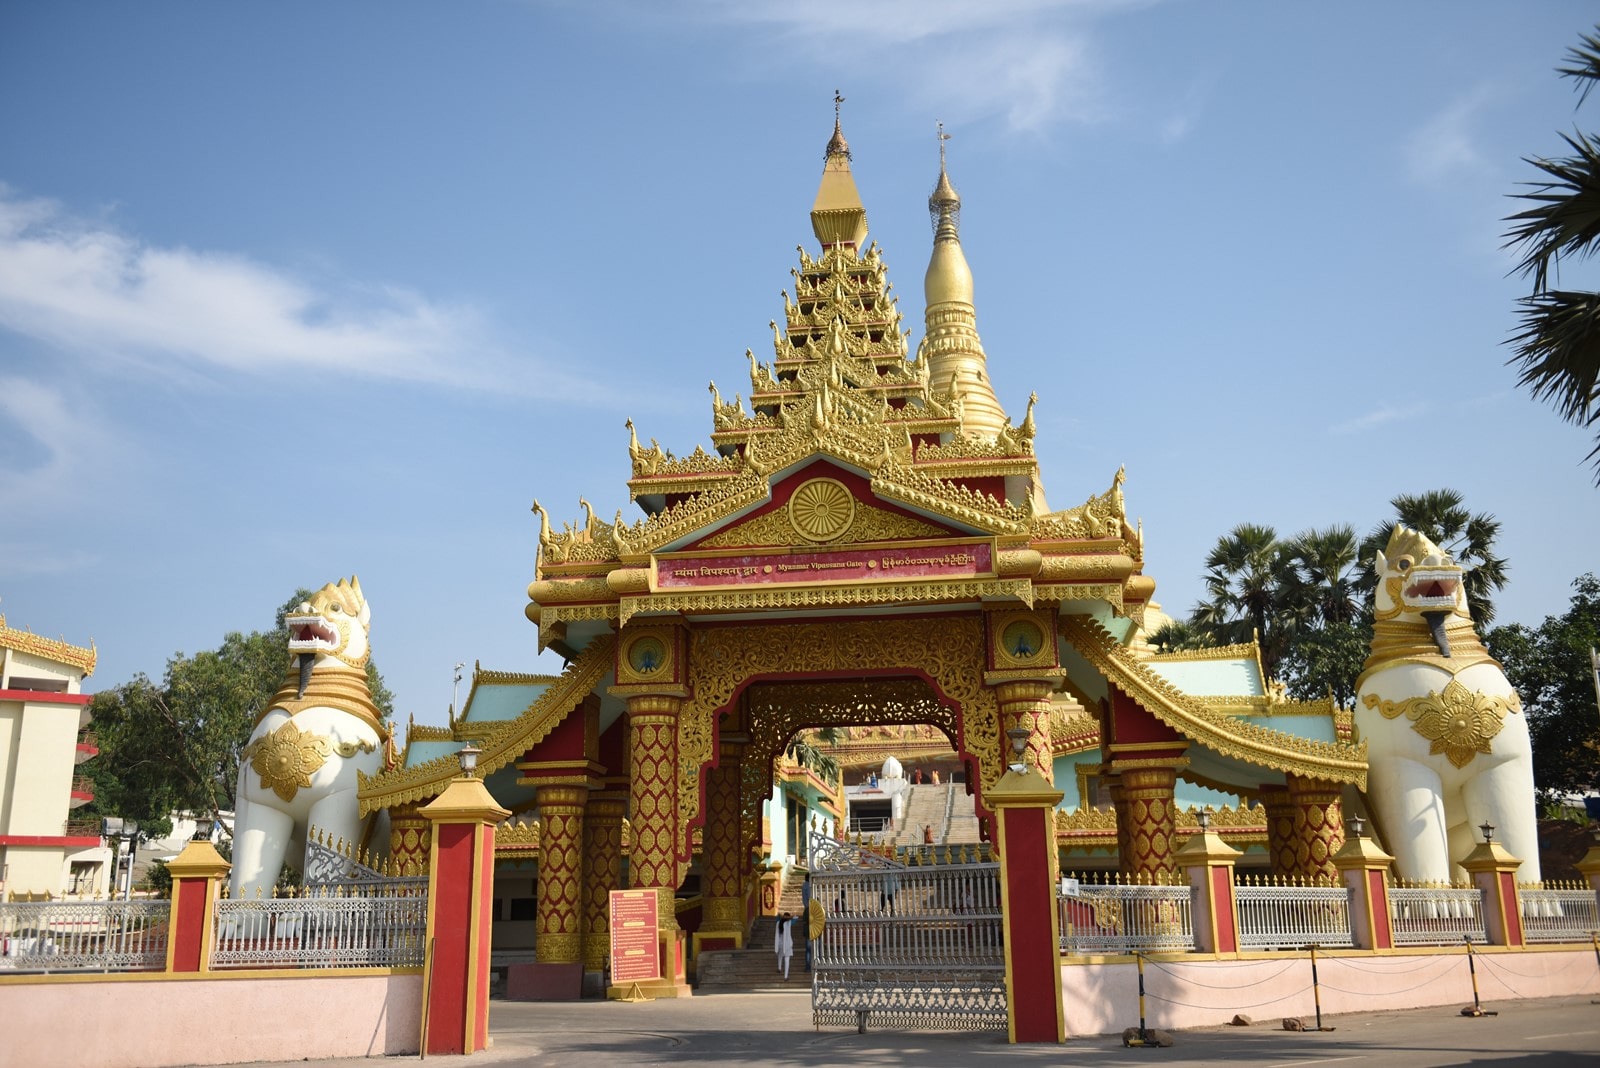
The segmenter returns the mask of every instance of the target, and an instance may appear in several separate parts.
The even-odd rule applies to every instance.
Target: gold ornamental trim
[[[614,667],[615,635],[605,634],[593,640],[534,702],[515,719],[483,725],[481,737],[475,737],[482,751],[477,764],[480,779],[511,763],[543,739],[594,689]],[[362,817],[376,810],[434,797],[460,774],[458,757],[451,753],[412,767],[399,768],[370,777],[358,771],[359,812]]]
[[[779,608],[959,602],[982,599],[1011,598],[1032,606],[1034,589],[1028,579],[985,580],[981,579],[887,584],[794,587],[655,594],[646,597],[622,598],[619,617],[622,626],[641,612],[721,612]]]
[[[1259,649],[1255,642],[1152,654],[1144,659],[1148,662],[1160,663],[1250,659],[1258,661]]]
[[[1087,600],[1101,600],[1109,603],[1118,615],[1126,614],[1122,584],[1037,584],[1033,586],[1035,598],[1040,601],[1065,602]]]
[[[1521,703],[1518,695],[1492,696],[1467,688],[1452,677],[1442,692],[1431,691],[1423,696],[1392,702],[1370,693],[1364,696],[1363,704],[1391,720],[1404,715],[1416,733],[1430,742],[1430,754],[1444,754],[1456,768],[1465,767],[1477,754],[1490,754],[1492,739],[1500,732],[1507,713],[1521,713]]]
[[[8,648],[21,653],[38,657],[55,663],[80,669],[86,677],[93,673],[97,660],[97,651],[93,645],[87,648],[73,645],[62,639],[52,639],[37,635],[29,630],[7,627],[4,614],[0,614],[0,648]]]
[[[831,478],[815,478],[801,484],[792,493],[786,507],[788,518],[795,533],[810,542],[826,543],[836,540],[849,528],[856,511],[856,498],[843,483]]]
[[[1367,745],[1316,741],[1244,721],[1205,706],[1163,679],[1119,643],[1100,623],[1084,616],[1062,616],[1058,623],[1061,632],[1087,661],[1169,727],[1221,754],[1279,771],[1365,787],[1367,772]]]
[[[387,733],[381,710],[373,702],[365,669],[341,663],[322,663],[314,666],[303,693],[299,689],[299,673],[291,661],[284,683],[255,717],[254,724],[258,724],[272,711],[281,709],[292,715],[309,708],[326,707],[346,712],[370,726],[381,737]]]
[[[1357,690],[1373,674],[1386,668],[1403,664],[1422,664],[1436,668],[1453,677],[1469,667],[1484,663],[1501,666],[1488,652],[1469,619],[1451,617],[1445,621],[1445,633],[1452,653],[1447,657],[1440,652],[1426,623],[1403,620],[1375,621],[1370,653],[1356,682]]]
[[[245,747],[240,754],[241,760],[247,760],[259,778],[263,789],[270,790],[285,802],[292,802],[299,789],[311,787],[311,776],[323,766],[336,747],[328,737],[308,732],[302,732],[289,720]],[[345,747],[340,746],[340,755],[353,756],[354,752],[345,752]]]
[[[876,508],[858,501],[850,526],[833,541],[852,544],[886,541],[947,538],[951,536],[949,531],[884,509]],[[793,547],[795,530],[785,510],[775,509],[755,518],[729,527],[697,543],[696,550],[718,548]]]

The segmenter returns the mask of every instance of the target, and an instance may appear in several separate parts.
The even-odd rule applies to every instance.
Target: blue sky
[[[924,203],[937,172],[936,121],[944,121],[995,391],[1015,417],[1038,390],[1039,450],[1052,506],[1068,508],[1105,489],[1124,463],[1129,512],[1143,519],[1158,601],[1178,615],[1195,603],[1205,551],[1237,522],[1266,522],[1285,534],[1347,520],[1365,532],[1396,494],[1449,486],[1501,520],[1511,575],[1500,618],[1532,623],[1566,608],[1571,579],[1595,567],[1600,498],[1582,464],[1589,440],[1517,390],[1502,342],[1524,289],[1498,239],[1527,155],[1559,153],[1558,129],[1600,128],[1600,99],[1585,106],[1552,70],[1594,17],[1589,4],[1148,2],[569,3],[481,0],[452,4],[11,3],[0,7],[0,603],[10,623],[100,647],[99,689],[216,643],[226,630],[264,628],[288,592],[356,572],[373,604],[373,648],[403,717],[442,722],[456,660],[504,670],[555,670],[521,613],[536,554],[533,498],[574,519],[581,493],[605,516],[627,505],[626,417],[681,455],[709,438],[708,380],[746,392],[744,348],[765,355],[797,242],[816,250],[807,217],[840,88],[857,183],[916,337],[931,235]],[[1591,265],[1566,264],[1563,284],[1596,285]]]

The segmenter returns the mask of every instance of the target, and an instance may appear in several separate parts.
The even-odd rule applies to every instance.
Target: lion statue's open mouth
[[[1404,603],[1409,607],[1421,610],[1439,609],[1448,611],[1456,606],[1461,574],[1457,569],[1419,570],[1411,574],[1402,594]]]

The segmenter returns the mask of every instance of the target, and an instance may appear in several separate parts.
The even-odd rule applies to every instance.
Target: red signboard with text
[[[656,570],[656,589],[686,589],[862,580],[883,582],[971,578],[993,574],[992,545],[986,541],[959,544],[886,549],[784,552],[735,555],[689,555],[658,558]]]
[[[654,889],[614,890],[610,892],[611,983],[618,984],[661,978],[658,951],[658,896]]]

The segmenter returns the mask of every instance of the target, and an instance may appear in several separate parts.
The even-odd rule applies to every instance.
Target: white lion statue
[[[1372,649],[1357,683],[1356,725],[1369,750],[1368,802],[1396,858],[1397,875],[1406,880],[1457,882],[1465,875],[1458,863],[1481,841],[1479,824],[1493,824],[1497,841],[1521,861],[1518,881],[1538,881],[1540,872],[1530,737],[1518,696],[1473,629],[1459,566],[1423,534],[1399,525],[1374,563],[1378,576]]]
[[[355,577],[325,586],[285,618],[290,635],[288,650],[292,655],[287,680],[260,714],[240,758],[231,888],[232,895],[269,894],[291,846],[302,859],[310,827],[355,847],[360,845],[362,827],[357,800],[358,771],[374,776],[390,758],[389,735],[381,713],[372,700],[366,673],[370,611]]]

